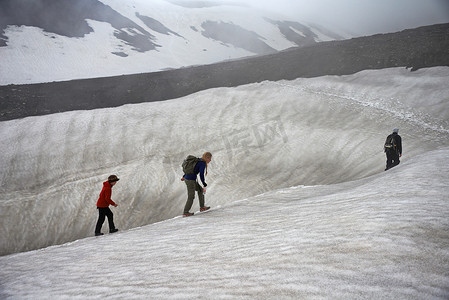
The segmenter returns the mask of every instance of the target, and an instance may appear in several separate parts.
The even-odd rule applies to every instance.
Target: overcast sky
[[[298,17],[324,25],[333,25],[341,27],[344,29],[358,33],[373,34],[383,32],[392,32],[427,25],[449,22],[449,0],[240,0],[243,2],[247,2],[253,5],[281,12],[293,17]]]

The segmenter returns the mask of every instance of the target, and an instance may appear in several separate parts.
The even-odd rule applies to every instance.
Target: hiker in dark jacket
[[[209,152],[205,152],[200,160],[199,159],[195,166],[193,174],[186,174],[180,179],[186,183],[188,196],[186,204],[185,204],[183,216],[192,216],[194,213],[189,212],[192,206],[195,195],[195,190],[198,194],[200,207],[200,211],[204,211],[209,209],[211,207],[205,206],[205,199],[204,194],[206,190],[207,185],[205,181],[205,175],[207,175],[207,166],[210,162],[212,158],[212,154]],[[197,181],[197,177],[198,173],[200,176],[203,187]]]
[[[402,142],[401,137],[398,133],[399,129],[395,128],[392,134],[390,134],[387,138],[384,146],[384,150],[386,154],[387,159],[386,163],[386,167],[385,171],[399,164],[400,162],[399,158],[402,156]]]

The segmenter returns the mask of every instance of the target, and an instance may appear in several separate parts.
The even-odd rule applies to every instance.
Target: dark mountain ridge
[[[416,28],[394,33],[382,34],[339,41],[324,42],[301,48],[292,48],[278,53],[206,65],[150,73],[37,84],[0,86],[0,121],[74,110],[82,110],[121,106],[125,104],[167,100],[180,97],[206,89],[218,87],[230,87],[267,80],[275,81],[284,79],[289,80],[301,77],[312,77],[328,75],[346,75],[369,69],[378,69],[394,67],[407,67],[413,71],[421,68],[439,66],[449,66],[449,23]]]

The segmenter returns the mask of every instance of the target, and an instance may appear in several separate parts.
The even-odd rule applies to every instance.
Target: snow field
[[[179,180],[182,175],[181,162],[189,154],[201,155],[206,150],[214,154],[207,180],[210,184],[206,198],[208,204],[213,206],[260,194],[272,190],[301,185],[331,184],[353,180],[379,173],[384,169],[385,159],[382,147],[386,136],[396,127],[400,128],[404,143],[404,159],[448,145],[447,128],[439,129],[446,124],[435,116],[430,125],[417,118],[411,120],[407,117],[414,108],[403,106],[400,111],[387,111],[392,107],[366,104],[383,102],[381,93],[367,97],[371,88],[369,83],[342,92],[337,84],[336,89],[325,93],[316,85],[322,78],[285,82],[266,82],[233,88],[219,88],[201,92],[183,98],[163,102],[128,105],[117,108],[87,111],[77,111],[10,121],[0,123],[0,134],[5,138],[1,146],[2,159],[0,167],[2,220],[3,239],[0,247],[3,254],[39,248],[91,236],[96,216],[95,204],[104,180],[114,172],[122,179],[113,192],[113,199],[119,203],[115,218],[120,229],[128,229],[171,218],[181,213],[185,198],[185,185]],[[409,73],[403,73],[400,68],[374,72],[380,76],[409,78]],[[444,75],[448,68],[434,68],[422,73],[439,74]],[[360,75],[340,78],[350,86]],[[387,79],[383,91],[390,96],[397,87],[389,88]],[[398,88],[397,98],[408,95]],[[17,218],[25,208],[27,212],[22,218]]]
[[[133,298],[184,299],[247,299],[350,298],[445,299],[448,295],[447,261],[449,257],[448,244],[448,208],[442,195],[448,192],[449,167],[438,162],[449,158],[449,148],[417,156],[396,169],[356,181],[338,184],[308,187],[300,186],[273,191],[257,196],[230,203],[210,212],[187,218],[177,218],[115,234],[84,239],[63,245],[1,257],[2,296],[10,295],[22,299],[72,298],[94,299],[107,297],[112,299]]]
[[[76,299],[125,298],[204,299],[279,299],[317,298],[444,299],[449,296],[448,275],[448,209],[449,143],[447,122],[448,68],[442,67],[410,72],[400,68],[363,72],[349,76],[333,76],[277,82],[265,82],[232,88],[217,88],[174,100],[89,111],[79,111],[0,122],[0,134],[5,141],[0,146],[0,251],[0,299],[72,298]],[[206,203],[218,209],[189,218],[180,218],[186,195],[180,164],[187,154],[200,154],[210,150],[214,156],[209,168]],[[113,209],[115,222],[121,232],[92,238],[97,215],[95,204],[103,182],[112,173],[122,178],[113,190],[113,199],[120,205]],[[404,142],[404,154],[398,167],[383,173],[385,158],[382,148],[385,138],[397,126]],[[417,94],[427,94],[420,106]],[[192,210],[199,210],[196,200]]]

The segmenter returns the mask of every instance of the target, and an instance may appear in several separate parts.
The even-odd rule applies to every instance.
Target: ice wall
[[[95,206],[102,184],[110,174],[117,174],[121,179],[113,190],[113,199],[120,205],[114,209],[116,226],[123,230],[159,221],[181,214],[186,198],[185,185],[179,180],[182,175],[180,164],[186,155],[195,154],[199,156],[206,150],[214,154],[207,178],[209,186],[206,196],[206,204],[215,206],[280,188],[301,185],[326,185],[358,179],[384,171],[385,159],[382,147],[385,139],[394,127],[398,127],[404,143],[404,160],[421,153],[449,145],[448,107],[449,83],[449,68],[436,68],[411,72],[402,68],[377,71],[367,71],[348,76],[330,76],[312,79],[298,79],[294,81],[266,82],[233,88],[221,88],[204,91],[187,97],[163,102],[128,105],[117,108],[87,111],[77,111],[10,121],[0,123],[0,133],[2,137],[0,169],[0,231],[1,238],[0,255],[39,248],[93,235],[97,214]],[[199,207],[195,199],[194,210]],[[427,95],[423,99],[415,95]],[[103,230],[107,230],[106,221]]]

